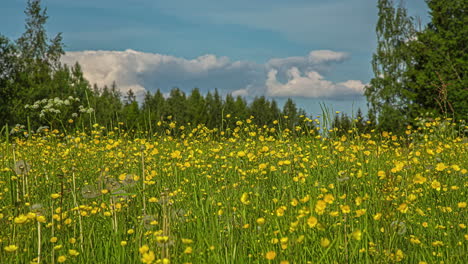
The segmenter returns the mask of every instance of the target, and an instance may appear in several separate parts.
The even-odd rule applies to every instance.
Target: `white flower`
[[[71,116],[75,118],[76,117],[79,115],[76,113],[72,113],[72,115]]]
[[[26,109],[30,107],[30,106],[31,105],[27,104],[23,107]]]

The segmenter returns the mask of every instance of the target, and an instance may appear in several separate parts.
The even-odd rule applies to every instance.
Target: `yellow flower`
[[[383,171],[378,171],[378,176],[380,180],[381,180],[385,179],[386,175],[387,174]]]
[[[438,171],[442,171],[446,169],[448,167],[443,163],[438,163],[436,166],[436,170]]]
[[[151,264],[156,259],[155,255],[153,251],[148,251],[150,252],[144,253],[142,255],[141,261],[144,263]]]
[[[327,204],[326,202],[322,200],[318,200],[315,206],[315,212],[320,215],[323,214],[326,208]]]
[[[336,198],[332,196],[334,195],[330,193],[328,194],[326,194],[324,198],[323,196],[323,200],[328,204],[332,204],[335,199]]]
[[[121,241],[120,244],[122,246],[126,246],[127,245],[127,241]]]
[[[45,216],[40,215],[36,217],[36,220],[41,223],[46,223],[46,219]]]
[[[29,218],[25,215],[22,214],[20,215],[19,216],[14,218],[14,223],[17,224],[21,224],[25,223],[28,219]]]
[[[318,221],[316,217],[312,216],[308,218],[307,223],[308,224],[310,228],[314,228],[318,223]]]
[[[285,206],[280,206],[282,207],[279,207],[276,211],[277,216],[283,216],[286,208]]]
[[[262,225],[265,224],[265,218],[258,218],[256,221],[258,225]]]
[[[243,193],[240,199],[241,203],[245,204],[243,205],[248,205],[250,204],[249,197],[248,193]]]
[[[183,244],[190,244],[194,242],[192,241],[194,240],[190,239],[183,238],[181,239]]]
[[[147,245],[143,245],[143,246],[139,248],[140,255],[141,254],[143,254],[149,251],[149,247]]]
[[[407,213],[408,209],[408,205],[406,203],[402,203],[398,208],[397,210],[401,212],[402,213]]]
[[[355,211],[356,215],[356,217],[359,217],[365,214],[367,210],[365,209],[359,209]]]
[[[382,215],[381,213],[378,213],[374,215],[373,218],[373,219],[377,221],[381,219]]]
[[[148,201],[151,203],[155,203],[159,201],[158,200],[156,197],[151,197],[151,199],[150,197]]]
[[[67,252],[72,256],[78,256],[80,254],[77,250],[71,249]]]
[[[276,252],[274,251],[270,251],[265,254],[265,258],[268,260],[274,260],[276,257]]]
[[[347,205],[340,205],[340,208],[343,213],[346,214],[350,213],[350,207]]]
[[[422,176],[418,173],[419,174],[416,174],[413,180],[413,183],[418,184],[422,184],[426,182],[427,180],[426,178]]]
[[[436,180],[434,180],[433,182],[432,180],[431,186],[432,188],[438,190],[436,191],[440,191],[441,187],[441,183]]]
[[[404,258],[404,254],[402,250],[398,249],[395,254],[396,258],[397,263],[398,262],[400,261]]]
[[[171,158],[176,159],[182,158],[181,157],[181,151],[177,150],[171,153]]]
[[[359,229],[355,229],[357,230],[353,231],[351,235],[353,239],[358,240],[358,241],[362,239],[362,233]]]
[[[327,248],[330,244],[331,243],[329,239],[327,238],[321,238],[320,243],[320,244],[323,248]]]
[[[17,250],[19,248],[15,245],[7,245],[9,246],[5,246],[4,249],[5,251],[9,252],[13,252]]]
[[[60,197],[60,194],[56,193],[52,194],[49,196],[54,199],[56,199]]]
[[[185,254],[191,254],[193,251],[192,247],[189,246],[187,247],[186,248],[184,251]]]
[[[65,257],[67,256],[62,256],[64,255],[60,256],[59,256],[57,260],[60,264],[61,263],[65,262],[67,258]]]
[[[457,204],[458,208],[466,208],[467,206],[467,202],[460,202]]]

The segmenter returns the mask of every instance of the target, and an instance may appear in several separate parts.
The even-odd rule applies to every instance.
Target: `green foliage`
[[[25,105],[34,103],[47,98],[65,98],[69,96],[77,97],[83,102],[88,102],[88,96],[92,94],[78,64],[71,68],[60,63],[60,58],[64,53],[61,34],[57,34],[54,38],[48,39],[45,27],[47,18],[46,10],[41,8],[39,0],[28,1],[25,13],[27,17],[26,19],[25,32],[14,43],[4,37],[0,37],[0,58],[1,66],[0,71],[1,121],[0,125],[24,123],[27,119],[31,120],[32,126],[40,126],[48,121],[42,120],[39,112],[29,111],[32,109],[25,109]]]
[[[467,53],[468,33],[468,17],[465,12],[468,7],[467,1],[450,0],[446,1],[435,1],[431,0],[426,2],[430,9],[431,21],[424,30],[416,34],[416,39],[410,43],[410,52],[412,62],[407,73],[408,87],[413,94],[414,113],[431,113],[464,120],[468,114],[468,57]]]
[[[379,128],[385,130],[402,131],[406,124],[413,124],[416,117],[423,115],[442,116],[455,118],[459,120],[464,119],[468,116],[468,80],[466,75],[468,68],[467,46],[468,40],[468,18],[466,11],[468,5],[466,1],[453,0],[447,1],[438,1],[430,0],[426,1],[429,7],[431,20],[427,27],[416,32],[413,22],[413,18],[407,16],[406,9],[400,4],[397,8],[392,0],[382,0],[378,2],[379,18],[376,29],[378,44],[372,62],[374,76],[365,92],[370,108],[370,116],[378,119]]]
[[[392,0],[381,0],[378,2],[379,18],[376,26],[377,42],[377,49],[372,58],[372,65],[375,77],[370,81],[370,85],[366,88],[365,93],[369,103],[371,112],[378,115],[380,127],[384,130],[389,130],[402,129],[405,122],[408,118],[407,113],[409,101],[406,92],[406,83],[404,78],[404,74],[407,69],[407,41],[414,36],[414,31],[411,18],[408,17],[405,9],[401,6],[395,8]]]

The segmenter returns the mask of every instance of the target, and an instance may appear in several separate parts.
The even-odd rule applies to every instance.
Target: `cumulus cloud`
[[[111,84],[115,81],[120,90],[124,93],[131,89],[135,92],[140,99],[147,90],[153,92],[158,88],[164,93],[175,87],[188,91],[195,87],[199,88],[204,92],[218,88],[222,94],[230,93],[234,95],[249,96],[266,95],[274,97],[291,97],[296,96],[316,98],[341,98],[361,94],[364,85],[361,81],[353,80],[337,83],[327,80],[323,77],[331,68],[333,64],[342,62],[348,58],[348,54],[341,52],[326,50],[311,51],[307,56],[299,57],[274,58],[263,64],[246,61],[232,61],[226,57],[220,57],[210,54],[205,55],[192,59],[188,59],[167,55],[126,50],[127,51],[91,51],[67,52],[61,60],[65,63],[71,65],[78,61],[82,66],[85,78],[101,87]]]
[[[335,97],[340,98],[350,96],[362,95],[364,85],[361,81],[351,80],[339,83],[334,83],[324,79],[324,77],[317,72],[313,71],[308,72],[303,75],[297,67],[293,67],[287,71],[288,80],[284,83],[277,80],[278,71],[274,69],[270,70],[266,81],[267,93],[269,96],[278,97],[287,97],[291,96],[317,98],[330,98]]]

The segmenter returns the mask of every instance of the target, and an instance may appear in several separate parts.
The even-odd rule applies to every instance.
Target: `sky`
[[[223,94],[241,95],[250,100],[256,96],[264,96],[277,100],[281,106],[287,98],[293,98],[298,105],[312,115],[320,115],[323,105],[331,111],[342,111],[352,115],[360,107],[366,112],[366,101],[362,91],[373,75],[370,62],[376,46],[375,27],[377,16],[376,0],[211,0],[42,0],[42,6],[46,7],[49,17],[46,27],[51,38],[60,31],[63,35],[66,53],[62,61],[68,64],[81,63],[86,78],[93,84],[110,85],[114,80],[123,93],[131,89],[141,98],[146,91],[154,92],[157,88],[166,94],[174,87],[179,87],[188,94],[195,86],[205,93],[216,88]],[[0,33],[12,39],[18,38],[24,30],[24,11],[27,0],[0,0]],[[421,19],[424,25],[428,21],[427,7],[424,0],[407,0],[404,4],[410,15]]]

